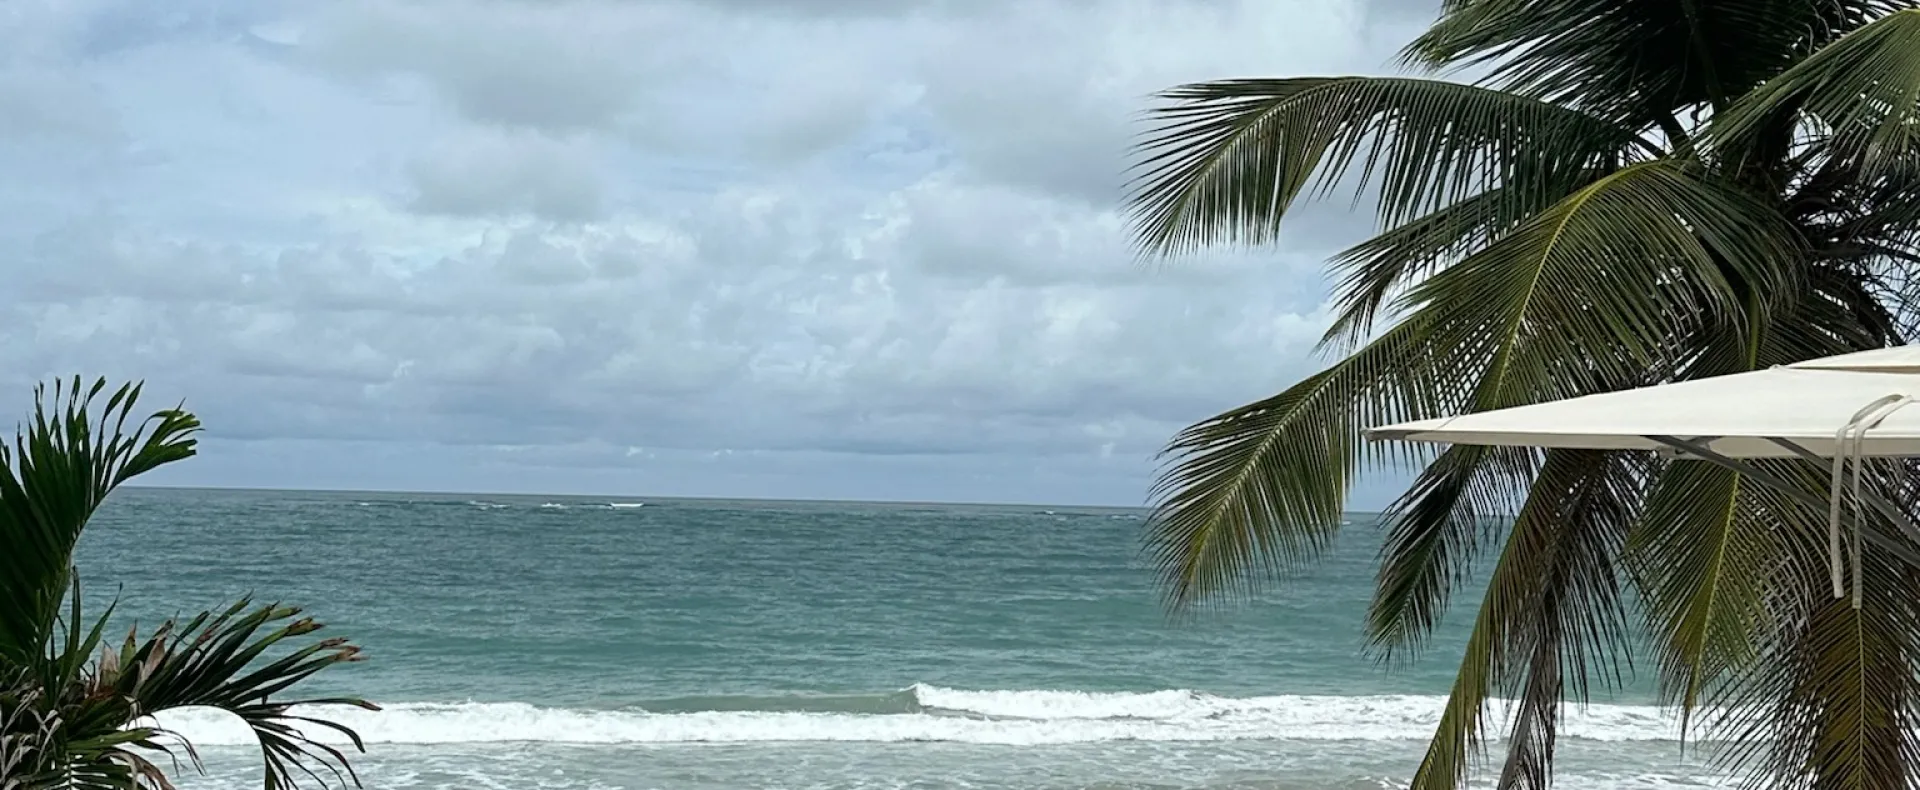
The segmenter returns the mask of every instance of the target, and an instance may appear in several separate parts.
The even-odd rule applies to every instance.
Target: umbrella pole
[[[1646,438],[1682,453],[1749,477],[1758,483],[1820,511],[1827,510],[1828,503],[1781,478],[1746,462],[1715,452],[1699,439],[1691,440],[1668,436],[1647,436]],[[1871,491],[1862,491],[1862,498],[1877,512],[1888,519],[1910,540],[1920,544],[1920,528],[1894,505]],[[1875,532],[1868,532],[1864,534],[1868,541],[1914,565],[1920,566],[1920,554],[1906,544]],[[1774,439],[1776,443],[1805,459],[1821,462],[1826,460],[1790,442]]]

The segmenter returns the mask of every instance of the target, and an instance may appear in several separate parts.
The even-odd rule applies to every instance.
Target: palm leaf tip
[[[1388,77],[1347,76],[1225,81],[1187,85],[1160,94],[1165,105],[1139,144],[1128,193],[1135,237],[1144,252],[1176,253],[1215,243],[1260,244],[1277,239],[1281,221],[1296,200],[1350,182],[1359,190],[1377,182],[1382,223],[1392,225],[1465,197],[1507,184],[1516,195],[1547,187],[1544,182],[1620,160],[1639,140],[1589,115],[1510,93],[1446,81]]]
[[[1233,409],[1185,429],[1169,444],[1166,466],[1152,488],[1153,512],[1147,523],[1147,548],[1157,564],[1169,603],[1178,608],[1221,596],[1249,596],[1275,575],[1311,562],[1332,544],[1340,527],[1350,478],[1366,453],[1358,427],[1371,417],[1402,415],[1427,399],[1421,377],[1406,374],[1421,367],[1417,324],[1396,328],[1342,360],[1273,397]]]

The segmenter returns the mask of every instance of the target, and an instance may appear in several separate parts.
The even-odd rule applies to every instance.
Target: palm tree
[[[35,414],[11,447],[0,447],[0,608],[0,790],[172,789],[166,773],[149,757],[183,752],[198,767],[193,745],[152,723],[152,714],[194,705],[228,711],[249,725],[261,748],[267,790],[295,786],[295,772],[319,782],[358,783],[339,748],[308,738],[313,727],[339,731],[360,748],[359,738],[342,726],[289,710],[295,705],[341,704],[378,709],[359,699],[283,700],[283,691],[329,666],[359,659],[359,649],[340,637],[313,641],[292,651],[274,650],[322,627],[293,607],[240,601],[184,621],[168,619],[142,637],[136,629],[117,645],[104,639],[112,606],[93,619],[85,613],[72,557],[76,541],[94,511],[118,485],[146,471],[194,455],[199,421],[179,409],[158,411],[125,433],[141,388],[124,385],[109,396],[97,422],[88,413],[106,386],[103,379],[84,391],[77,377],[67,386],[37,389]]]
[[[1832,597],[1823,561],[1825,518],[1717,468],[1638,453],[1455,447],[1440,452],[1362,442],[1363,427],[1735,372],[1908,341],[1920,326],[1920,11],[1911,0],[1445,0],[1436,22],[1403,51],[1404,62],[1430,76],[1243,79],[1172,88],[1143,144],[1132,201],[1138,236],[1149,254],[1172,254],[1211,244],[1273,242],[1294,203],[1345,186],[1377,198],[1380,233],[1332,258],[1337,317],[1321,344],[1335,361],[1284,391],[1190,426],[1171,442],[1148,538],[1174,606],[1250,591],[1271,574],[1314,560],[1335,536],[1350,481],[1367,467],[1419,467],[1413,486],[1385,512],[1386,537],[1366,625],[1370,650],[1389,663],[1415,655],[1487,549],[1498,549],[1445,712],[1412,784],[1418,790],[1459,787],[1499,724],[1486,714],[1490,698],[1517,699],[1498,771],[1500,787],[1547,786],[1561,704],[1616,681],[1632,640],[1648,646],[1663,699],[1712,729],[1727,763],[1769,785],[1824,788],[1910,788],[1920,769],[1920,571],[1885,556],[1865,556],[1864,607]],[[1914,496],[1916,469],[1888,464],[1875,482]],[[1780,465],[1815,490],[1826,484],[1812,469]],[[1475,74],[1471,83],[1440,79],[1443,69]]]

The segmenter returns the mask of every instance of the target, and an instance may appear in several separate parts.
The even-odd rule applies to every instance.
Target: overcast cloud
[[[1140,504],[1160,446],[1181,425],[1285,386],[1320,364],[1309,352],[1326,323],[1323,259],[1370,224],[1340,203],[1315,213],[1276,249],[1219,252],[1146,266],[1133,260],[1118,203],[1128,145],[1149,92],[1184,81],[1237,76],[1384,71],[1429,4],[1412,0],[462,0],[302,3],[253,0],[19,0],[0,24],[0,403],[18,411],[32,382],[64,373],[147,379],[154,404],[183,398],[209,425],[202,457],[152,478],[174,484]],[[1374,486],[1356,504],[1377,505],[1390,488]]]

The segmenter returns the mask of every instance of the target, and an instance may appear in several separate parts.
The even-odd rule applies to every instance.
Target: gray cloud
[[[1308,352],[1327,320],[1320,260],[1366,226],[1341,206],[1312,209],[1311,226],[1276,249],[1228,251],[1150,265],[1135,261],[1115,193],[1145,94],[1179,81],[1246,74],[1356,71],[1385,59],[1347,0],[1273,6],[1248,0],[1116,0],[918,5],[831,3],[773,14],[746,0],[671,3],[436,0],[257,9],[188,28],[47,23],[37,30],[126,30],[85,58],[52,44],[35,72],[50,79],[0,98],[46,96],[46,85],[92,86],[98,101],[40,121],[45,129],[109,129],[91,153],[43,154],[44,144],[0,134],[0,161],[33,166],[36,182],[0,184],[0,274],[15,286],[0,301],[0,392],[21,392],[35,378],[74,370],[152,379],[151,392],[188,399],[211,426],[205,472],[169,472],[186,482],[407,487],[654,486],[663,493],[1139,501],[1156,450],[1179,425],[1285,385],[1319,364]]]
[[[0,139],[43,142],[112,143],[120,141],[122,134],[116,114],[103,100],[98,89],[70,73],[30,68],[0,69],[0,120]]]
[[[508,126],[563,131],[603,128],[618,121],[634,105],[636,81],[647,76],[649,45],[666,33],[639,4],[498,2],[481,4],[450,2],[397,3],[349,2],[330,7],[300,39],[320,61],[349,76],[364,79],[403,76],[423,79],[441,92],[460,113],[476,120]]]
[[[435,145],[412,163],[407,172],[416,191],[410,208],[426,213],[482,217],[525,213],[559,221],[583,221],[600,217],[604,190],[600,180],[600,165],[585,144],[564,142],[536,134],[478,135]]]

